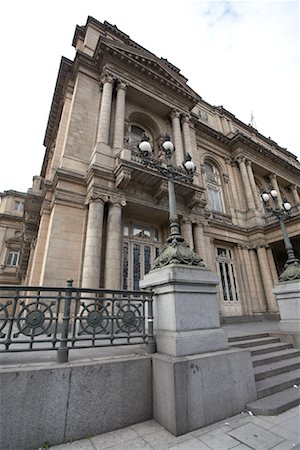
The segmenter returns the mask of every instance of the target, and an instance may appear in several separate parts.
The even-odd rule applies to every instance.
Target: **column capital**
[[[277,177],[276,173],[269,173],[268,176],[270,179],[275,179],[276,181]]]
[[[85,202],[85,205],[88,205],[93,202],[99,202],[104,203],[108,201],[109,200],[109,196],[105,193],[101,193],[93,190],[87,194]]]
[[[235,158],[237,159],[235,159],[238,164],[246,163],[246,157],[244,155],[240,155]]]
[[[124,197],[122,197],[115,195],[109,195],[108,197],[108,201],[110,205],[122,207],[126,206],[126,201]]]
[[[100,80],[102,85],[106,84],[104,83],[109,83],[113,84],[115,80],[115,76],[111,73],[107,71],[104,71],[101,76],[101,80]]]
[[[190,117],[190,114],[186,113],[183,113],[182,116],[182,123],[189,123],[190,119],[191,115]]]
[[[246,159],[245,162],[247,166],[251,167],[252,163],[252,161],[248,159]]]
[[[122,80],[118,79],[117,81],[116,88],[117,92],[118,90],[122,90],[126,91],[127,87],[128,87],[128,83],[126,83]]]
[[[180,111],[175,109],[174,108],[171,112],[170,117],[171,119],[178,118],[179,120],[181,113],[180,115]]]
[[[256,241],[258,242],[254,242],[252,246],[254,250],[255,249],[264,248],[266,249],[269,248],[269,244],[266,243],[262,241]]]

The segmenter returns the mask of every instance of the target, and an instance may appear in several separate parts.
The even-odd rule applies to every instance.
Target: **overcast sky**
[[[32,175],[39,175],[44,154],[43,140],[61,56],[74,59],[75,51],[71,44],[76,25],[85,25],[88,14],[102,22],[106,20],[115,25],[138,43],[157,55],[165,58],[181,69],[181,73],[189,79],[188,83],[203,99],[216,106],[222,105],[247,125],[251,120],[251,110],[258,131],[274,140],[280,145],[300,157],[299,127],[300,88],[299,57],[299,1],[262,1],[140,0],[12,0],[1,2],[0,9],[2,34],[0,83],[1,89],[1,141],[0,192],[10,189],[25,191],[32,186]]]

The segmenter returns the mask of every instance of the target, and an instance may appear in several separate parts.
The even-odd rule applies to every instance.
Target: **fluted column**
[[[278,193],[278,199],[279,205],[281,208],[282,202],[282,198],[279,187],[277,180],[277,177],[275,173],[273,173],[269,175],[270,181],[273,189],[275,189]]]
[[[102,237],[103,229],[103,219],[104,205],[106,198],[100,195],[92,194],[87,201],[89,205],[87,227],[86,234],[84,258],[82,276],[82,287],[99,289],[101,262]]]
[[[237,161],[239,165],[241,176],[242,181],[247,202],[248,209],[253,209],[255,208],[255,204],[253,198],[250,182],[249,180],[244,157],[239,157]]]
[[[251,186],[252,194],[254,199],[255,205],[258,210],[262,210],[262,205],[260,199],[259,193],[258,193],[256,185],[250,160],[247,160],[246,162],[246,166],[248,174],[249,180]]]
[[[190,115],[188,114],[183,114],[182,121],[182,128],[183,134],[184,146],[185,154],[189,153],[190,155],[191,153],[192,146],[191,143],[191,137],[189,123],[190,119]],[[182,163],[184,159],[183,157],[182,161]]]
[[[117,84],[116,110],[115,115],[114,131],[113,148],[117,150],[121,150],[123,148],[124,136],[125,109],[125,105],[126,91],[127,85],[123,82],[119,80]]]
[[[121,289],[121,277],[122,251],[121,247],[122,243],[122,207],[127,203],[123,200],[110,198],[110,203],[108,211],[107,224],[106,254],[105,261],[105,273],[104,271],[105,285],[105,289]]]
[[[98,126],[97,142],[101,143],[108,144],[109,139],[110,123],[111,115],[112,97],[114,78],[111,74],[104,73],[101,81],[103,85],[103,88],[101,100],[100,115],[99,119]]]
[[[180,115],[179,111],[175,110],[173,110],[171,114],[173,133],[175,148],[175,154],[176,164],[180,166],[181,166],[182,163],[184,159],[184,153],[183,149],[182,136],[180,122]]]
[[[291,185],[290,187],[293,194],[294,201],[297,206],[300,202],[300,200],[297,187],[296,185]]]
[[[261,245],[262,246],[258,246],[257,251],[259,265],[263,284],[269,312],[278,312],[278,306],[274,295],[272,292],[273,287],[273,283],[271,275],[265,246]]]
[[[181,233],[186,242],[187,242],[192,250],[194,249],[194,245],[192,228],[192,224],[190,220],[186,219],[184,219],[181,223]]]

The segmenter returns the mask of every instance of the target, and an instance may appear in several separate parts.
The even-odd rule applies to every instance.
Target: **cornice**
[[[176,95],[184,98],[189,104],[190,109],[200,101],[201,97],[188,86],[185,83],[186,79],[172,70],[166,62],[161,60],[152,54],[140,54],[127,47],[120,47],[119,43],[115,43],[111,41],[100,38],[97,45],[95,52],[96,57],[100,64],[103,58],[108,56],[117,61],[128,68],[133,69],[135,73],[139,73],[143,78],[147,78],[151,80],[151,85],[160,86]]]
[[[233,156],[237,156],[239,152],[244,149],[257,152],[255,154],[262,154],[268,158],[268,159],[273,161],[277,164],[283,165],[285,167],[291,172],[300,177],[300,166],[297,168],[287,160],[284,158],[279,156],[274,153],[269,149],[254,141],[250,138],[244,135],[240,132],[236,132],[234,136],[229,140],[231,148],[233,152]],[[250,157],[252,157],[251,153],[250,155],[244,155]],[[234,154],[237,149],[238,153]],[[241,146],[243,147],[241,150]]]
[[[44,140],[44,146],[49,147],[55,138],[63,106],[63,102],[64,94],[67,84],[67,83],[71,76],[73,71],[73,62],[65,57],[62,57],[61,60],[57,79],[53,97],[51,106],[47,125]]]

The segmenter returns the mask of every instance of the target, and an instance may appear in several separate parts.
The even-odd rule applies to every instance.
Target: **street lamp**
[[[189,265],[204,266],[203,260],[190,248],[188,244],[181,235],[180,227],[177,210],[175,192],[174,181],[176,180],[192,184],[196,167],[191,157],[188,153],[183,164],[184,171],[172,165],[172,156],[175,151],[175,147],[167,134],[161,145],[164,155],[164,162],[162,163],[154,158],[151,145],[149,141],[149,137],[144,133],[141,141],[138,147],[140,151],[142,164],[153,169],[157,170],[168,179],[169,216],[169,220],[170,234],[163,249],[161,255],[156,258],[153,264],[153,268],[162,267],[173,263]]]
[[[275,189],[271,189],[269,193],[265,191],[261,192],[261,197],[264,203],[266,211],[270,212],[278,219],[283,236],[284,240],[285,249],[287,254],[287,260],[284,267],[284,271],[282,273],[279,278],[280,281],[287,281],[291,280],[300,279],[300,263],[299,259],[295,257],[294,250],[288,235],[284,221],[290,216],[291,205],[284,197],[282,203],[282,208],[279,207],[278,197],[278,193]],[[269,206],[269,202],[272,198],[273,202],[273,207]]]

